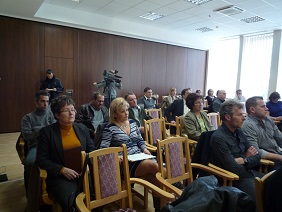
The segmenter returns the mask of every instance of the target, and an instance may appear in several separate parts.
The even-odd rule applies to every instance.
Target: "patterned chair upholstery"
[[[88,171],[86,171],[83,181],[83,192],[78,195],[76,199],[76,206],[79,211],[86,211],[90,212],[92,210],[110,203],[118,201],[120,204],[120,208],[126,208],[121,210],[117,209],[117,211],[135,211],[129,208],[133,208],[132,197],[132,192],[131,183],[139,184],[145,187],[147,192],[149,188],[154,192],[167,201],[173,200],[174,196],[171,194],[142,179],[138,178],[129,178],[129,168],[127,154],[127,149],[125,143],[120,147],[112,147],[96,150],[89,153],[89,158],[92,162],[92,166],[90,166]],[[94,199],[91,199],[89,181],[89,171],[93,178],[94,195]],[[123,156],[123,162],[120,166],[119,160],[119,156],[121,153]],[[86,156],[85,151],[81,154],[84,162]]]
[[[157,146],[157,139],[161,139],[160,140],[167,138],[165,126],[165,122],[164,118],[160,118],[162,119],[156,119],[144,120],[144,126],[146,130],[144,132],[145,141],[151,145]]]

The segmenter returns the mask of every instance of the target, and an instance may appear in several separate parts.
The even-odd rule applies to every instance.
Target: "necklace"
[[[122,129],[128,128],[130,126],[128,125],[123,125],[125,126],[120,125],[118,126]]]

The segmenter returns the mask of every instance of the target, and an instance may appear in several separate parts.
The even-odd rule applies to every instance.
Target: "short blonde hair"
[[[117,123],[116,118],[116,114],[120,108],[127,107],[128,109],[129,105],[128,102],[123,98],[121,97],[117,97],[119,98],[116,98],[111,102],[110,107],[110,121],[111,123],[115,123],[115,124]]]
[[[175,87],[171,87],[170,89],[170,93],[168,94],[170,94],[174,91],[176,91],[176,88]]]

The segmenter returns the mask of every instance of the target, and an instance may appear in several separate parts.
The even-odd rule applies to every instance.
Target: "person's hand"
[[[249,148],[246,152],[245,155],[247,157],[253,156],[257,154],[258,154],[258,152],[256,148],[252,146],[250,147]]]
[[[49,89],[47,88],[44,90],[47,92],[49,92]]]
[[[144,127],[140,126],[142,127],[139,127],[139,131],[142,133],[144,133]]]
[[[244,164],[245,163],[243,158],[241,157],[237,158],[235,158],[235,160],[237,163],[238,164]]]
[[[53,91],[57,91],[57,89],[55,88],[53,88]]]
[[[78,178],[79,178],[80,174],[79,174],[75,171],[69,168],[64,167],[63,172],[62,170],[62,175],[68,179],[68,180],[72,180]]]
[[[174,124],[177,122],[173,120],[172,119],[171,123]]]
[[[151,152],[147,149],[145,148],[143,152],[146,154],[151,155]]]
[[[97,82],[94,82],[93,84],[94,86],[97,85]]]
[[[119,156],[119,163],[120,165],[123,161],[123,157],[121,156]]]

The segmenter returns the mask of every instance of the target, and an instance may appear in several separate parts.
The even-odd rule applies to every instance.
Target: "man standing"
[[[212,103],[209,107],[208,109],[208,113],[215,112],[219,112],[221,104],[225,101],[226,95],[226,91],[224,90],[218,90],[217,93],[217,97]]]
[[[234,100],[228,100],[221,105],[220,112],[220,117],[223,123],[213,134],[210,141],[211,151],[212,160],[214,164],[222,168],[232,172],[239,176],[239,180],[235,180],[232,185],[249,194],[255,203],[255,194],[255,188],[254,179],[256,176],[260,177],[264,175],[252,169],[260,164],[260,157],[255,147],[251,146],[246,137],[240,129],[245,119],[241,103]]]
[[[246,102],[246,108],[248,115],[247,119],[244,123],[242,128],[244,133],[251,145],[252,145],[258,150],[260,157],[271,160],[275,162],[275,166],[270,166],[269,169],[276,169],[282,165],[282,134],[270,117],[268,117],[268,109],[265,104],[262,97],[255,96],[250,98]]]
[[[125,95],[125,99],[129,104],[129,109],[128,107],[129,114],[128,118],[136,121],[138,128],[139,126],[139,132],[140,130],[141,134],[144,134],[144,119],[147,120],[151,119],[151,117],[150,116],[146,114],[145,110],[138,105],[137,104],[137,99],[135,94],[133,93],[128,93]]]
[[[175,100],[169,107],[165,109],[164,114],[164,115],[169,123],[175,123],[175,116],[181,116],[186,115],[189,111],[189,109],[186,104],[186,100],[187,96],[191,93],[189,88],[188,88],[181,90],[181,94],[182,98],[180,99]],[[170,129],[170,133],[172,134],[176,134],[176,129],[175,127],[171,127]]]
[[[27,142],[28,151],[26,154],[26,156],[24,164],[24,179],[26,191],[27,191],[30,173],[33,165],[35,161],[37,149],[37,145],[39,132],[41,128],[56,122],[51,111],[50,111],[48,107],[49,103],[49,93],[45,91],[40,91],[35,94],[35,103],[36,107],[34,111],[25,115],[22,119],[21,126],[21,132],[25,141]]]
[[[51,100],[59,96],[60,93],[64,91],[63,85],[62,85],[61,81],[57,78],[56,78],[51,69],[47,69],[49,70],[46,70],[46,79],[45,79],[41,81],[40,90],[44,90],[50,94],[50,98],[49,100],[51,103]]]
[[[144,108],[145,109],[150,109],[157,108],[156,103],[155,105],[155,101],[152,97],[152,93],[153,95],[152,89],[148,87],[147,86],[144,90],[144,96],[140,97],[137,102],[137,104]]]
[[[94,141],[96,131],[99,124],[110,121],[109,120],[109,114],[108,109],[104,106],[103,105],[104,101],[104,97],[102,93],[98,92],[94,92],[92,96],[92,98],[91,102],[83,105],[78,108],[76,115],[76,122],[84,124],[88,129],[90,134],[90,136]]]

